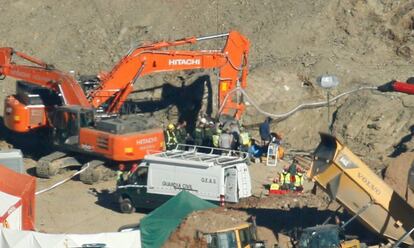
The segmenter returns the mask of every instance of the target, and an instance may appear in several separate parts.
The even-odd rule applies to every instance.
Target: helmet
[[[167,128],[170,130],[174,130],[175,128],[174,124],[170,123],[171,124],[168,124]]]
[[[200,122],[204,124],[208,123],[207,122],[207,119],[205,118],[201,118]]]

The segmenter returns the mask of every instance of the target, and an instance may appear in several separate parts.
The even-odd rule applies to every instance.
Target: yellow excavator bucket
[[[357,218],[368,227],[380,235],[397,241],[405,235],[403,242],[410,245],[414,243],[414,234],[407,235],[414,227],[414,209],[405,201],[361,160],[333,136],[327,134],[321,133],[321,141],[315,151],[314,160],[309,175],[320,186],[329,194],[332,199],[336,199],[340,204],[352,213],[358,216]]]

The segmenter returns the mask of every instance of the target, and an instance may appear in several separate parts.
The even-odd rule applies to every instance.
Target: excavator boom
[[[247,58],[249,50],[249,41],[238,32],[233,31],[225,34],[197,38],[192,37],[172,42],[161,42],[142,46],[135,49],[122,58],[116,66],[108,74],[100,76],[101,82],[97,88],[92,91],[88,95],[93,107],[97,108],[110,100],[110,104],[106,111],[110,113],[117,113],[125,100],[133,89],[134,84],[138,78],[151,73],[182,70],[218,68],[220,70],[219,81],[219,88],[218,92],[219,106],[224,105],[223,113],[229,113],[232,109],[236,118],[239,118],[244,110],[244,105],[241,99],[229,99],[225,104],[224,102],[225,97],[230,90],[236,87],[246,88],[247,69]],[[227,43],[221,51],[217,50],[193,51],[189,50],[164,50],[167,48],[190,44],[194,44],[199,41],[220,38],[227,37]]]
[[[61,71],[55,69],[51,66],[37,59],[20,52],[16,52],[11,48],[0,48],[0,74],[4,76],[9,76],[29,82],[38,86],[53,90],[61,95],[62,100],[65,105],[73,105],[90,108],[91,106],[84,93],[81,87],[72,76]],[[17,65],[12,60],[14,55],[16,55],[27,61],[35,64],[35,66],[21,65]]]

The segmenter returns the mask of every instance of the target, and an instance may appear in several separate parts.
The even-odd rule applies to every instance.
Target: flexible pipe
[[[247,93],[245,90],[239,87],[237,87],[232,90],[228,92],[224,99],[223,103],[220,107],[218,113],[220,114],[223,110],[226,102],[231,95],[237,92],[241,93],[248,101],[257,110],[262,114],[272,118],[276,120],[279,119],[284,119],[303,109],[322,107],[327,105],[329,101],[323,101],[307,103],[300,104],[289,111],[284,113],[278,114],[273,114],[262,109],[259,106]],[[377,86],[363,86],[361,87],[344,92],[330,99],[329,102],[330,103],[337,101],[340,98],[355,92],[365,90],[377,90]]]

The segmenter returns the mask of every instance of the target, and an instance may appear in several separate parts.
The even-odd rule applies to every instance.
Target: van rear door
[[[234,203],[238,202],[237,178],[237,169],[235,168],[227,168],[229,169],[225,169],[225,179],[224,177],[225,185],[225,201],[228,202],[234,202]]]
[[[252,194],[252,190],[250,174],[248,168],[248,166],[244,163],[242,164],[237,164],[236,166],[237,170],[237,174],[238,180],[237,178],[238,186],[238,194],[239,198],[243,198],[250,197]]]

